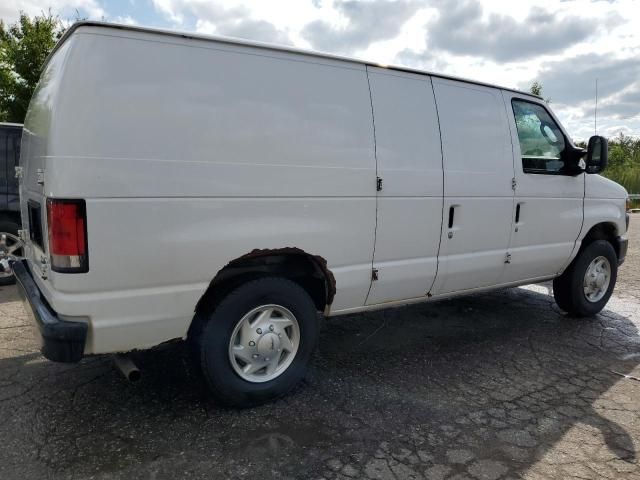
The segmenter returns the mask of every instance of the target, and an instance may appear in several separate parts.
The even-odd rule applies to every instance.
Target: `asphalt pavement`
[[[365,479],[640,478],[640,214],[632,217],[629,258],[621,269],[615,293],[604,312],[592,319],[568,318],[554,304],[549,283],[456,299],[326,320],[318,351],[307,378],[294,393],[271,405],[245,410],[221,409],[211,401],[181,342],[133,354],[143,373],[140,383],[126,383],[108,356],[90,357],[75,365],[54,364],[42,358],[14,287],[0,287],[0,479],[191,479],[244,478]]]

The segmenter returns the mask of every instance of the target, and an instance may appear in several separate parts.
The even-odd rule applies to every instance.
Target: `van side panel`
[[[431,81],[428,76],[390,71],[385,69],[368,67],[375,123],[376,152],[378,175],[383,181],[382,190],[378,192],[377,224],[374,266],[378,271],[378,281],[373,282],[367,301],[368,305],[392,301],[426,296],[436,276],[442,217],[443,176],[439,126]]]
[[[369,288],[375,223],[375,164],[372,114],[365,66],[243,46],[94,27],[80,27],[72,37],[75,43],[65,69],[67,94],[60,96],[55,113],[55,134],[50,139],[45,188],[48,196],[86,198],[90,271],[86,274],[70,275],[52,273],[47,281],[37,279],[48,300],[60,314],[88,316],[92,326],[89,353],[139,348],[185,335],[196,303],[215,274],[229,262],[255,249],[295,247],[325,258],[336,279],[337,293],[332,307],[337,310],[362,306]]]
[[[508,123],[500,90],[443,79],[433,78],[433,82],[442,136],[445,187],[444,192],[444,222],[439,259],[438,277],[432,291],[435,295],[494,285],[501,283],[505,262],[513,216],[513,162],[511,141]]]

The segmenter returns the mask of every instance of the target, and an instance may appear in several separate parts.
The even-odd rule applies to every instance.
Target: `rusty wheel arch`
[[[285,247],[273,249],[255,249],[227,263],[223,268],[218,271],[201,298],[195,308],[196,313],[204,313],[213,311],[218,303],[230,292],[247,281],[263,276],[280,275],[298,282],[310,295],[320,311],[324,311],[332,304],[336,291],[336,284],[335,277],[327,265],[326,259],[321,256],[311,254],[298,247]],[[318,284],[321,280],[323,285],[323,293],[318,293]],[[313,279],[307,277],[312,273]]]

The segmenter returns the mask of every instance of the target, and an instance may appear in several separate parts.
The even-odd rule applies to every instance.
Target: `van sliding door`
[[[443,226],[437,279],[433,288],[433,295],[442,294],[501,284],[505,265],[512,221],[513,201],[512,181],[514,174],[512,149],[507,118],[501,91],[493,88],[440,78],[433,78],[433,82],[440,124],[442,139],[444,178]]]
[[[375,127],[377,174],[382,183],[377,193],[377,226],[373,267],[377,273],[377,280],[373,281],[366,303],[370,305],[398,300],[426,297],[436,276],[437,258],[442,220],[442,194],[443,190],[442,161],[439,130],[431,80],[428,76],[368,67],[368,71]]]

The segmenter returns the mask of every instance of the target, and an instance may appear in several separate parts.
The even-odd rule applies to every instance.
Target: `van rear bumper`
[[[37,327],[40,344],[40,350],[44,357],[52,361],[70,363],[79,361],[82,357],[84,352],[88,329],[88,324],[80,322],[72,322],[60,319],[58,315],[48,304],[42,295],[25,260],[13,262],[12,266],[15,276],[19,294],[23,302],[25,310]]]

